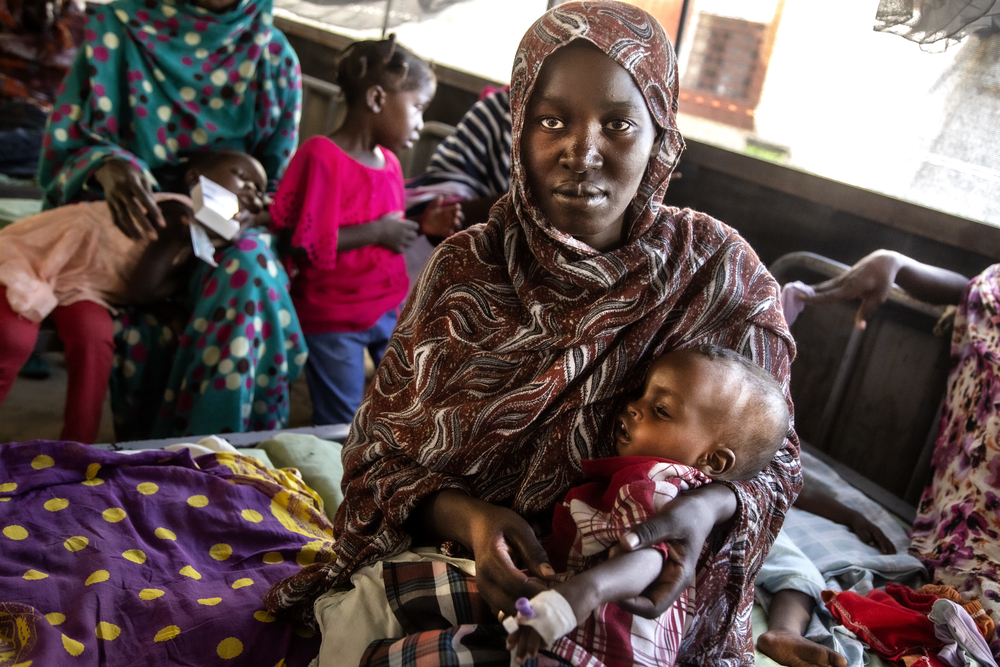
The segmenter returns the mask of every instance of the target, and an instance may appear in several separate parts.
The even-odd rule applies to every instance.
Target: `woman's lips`
[[[602,203],[606,198],[606,193],[599,187],[591,183],[585,182],[570,182],[557,185],[553,190],[553,196],[569,204],[579,206],[593,206]]]

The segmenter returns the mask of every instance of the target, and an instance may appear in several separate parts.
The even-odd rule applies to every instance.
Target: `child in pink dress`
[[[192,200],[183,194],[159,193],[154,195],[167,223],[154,239],[131,240],[115,226],[106,201],[76,203],[48,210],[16,222],[0,230],[0,405],[10,390],[18,372],[36,344],[40,322],[51,315],[65,348],[68,385],[61,439],[90,444],[97,439],[114,350],[111,312],[115,305],[135,305],[164,300],[176,292],[192,267],[193,255],[187,216],[192,215]],[[258,161],[245,153],[227,150],[192,155],[186,177],[190,185],[202,174],[238,195],[241,210],[257,214],[262,208],[261,193],[266,186],[266,174]],[[253,216],[241,214],[241,223],[248,224]]]
[[[458,205],[443,207],[438,202],[427,210],[420,223],[403,218],[405,196],[402,171],[394,152],[411,146],[423,125],[422,113],[435,93],[436,80],[428,65],[395,43],[394,35],[385,40],[356,42],[347,48],[339,61],[337,80],[344,93],[348,110],[344,124],[329,137],[314,137],[300,145],[279,186],[271,211],[273,228],[290,244],[288,266],[292,282],[291,295],[308,344],[307,379],[314,407],[313,424],[349,423],[361,402],[365,383],[363,354],[366,348],[377,365],[383,355],[409,287],[403,251],[420,231],[446,237],[461,224]]]
[[[638,665],[668,667],[674,664],[694,602],[687,591],[658,618],[648,619],[632,614],[614,603],[631,599],[641,603],[642,593],[661,575],[668,545],[622,553],[616,546],[637,525],[652,518],[680,492],[714,481],[750,479],[766,466],[783,442],[789,427],[789,410],[780,386],[767,372],[736,352],[707,344],[662,355],[650,368],[642,394],[628,403],[617,418],[613,436],[618,457],[583,461],[584,471],[591,481],[572,489],[555,509],[552,535],[545,547],[554,569],[567,572],[553,587],[538,581],[540,592],[530,600],[518,600],[518,615],[503,622],[512,633],[507,642],[519,665],[543,648],[572,665],[619,667]]]

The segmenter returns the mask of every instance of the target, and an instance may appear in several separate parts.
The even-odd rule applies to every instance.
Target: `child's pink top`
[[[289,259],[293,276],[291,294],[303,331],[307,334],[362,331],[369,328],[384,314],[402,303],[409,286],[404,256],[381,246],[373,245],[337,253],[338,231],[343,227],[371,222],[386,214],[404,210],[404,188],[401,168],[396,157],[386,149],[379,147],[386,160],[382,170],[364,166],[346,154],[331,140],[325,137],[312,137],[299,147],[279,185],[271,211],[274,229],[293,229],[292,244],[306,251],[307,257]]]
[[[41,212],[18,221],[0,230],[0,283],[6,286],[7,299],[13,311],[34,322],[39,322],[57,306],[64,306],[80,301],[92,301],[113,310],[112,304],[123,304],[126,285],[149,242],[131,240],[115,226],[106,201],[71,204]],[[191,200],[187,196],[168,193],[158,193],[153,195],[156,201],[175,200],[191,206]]]

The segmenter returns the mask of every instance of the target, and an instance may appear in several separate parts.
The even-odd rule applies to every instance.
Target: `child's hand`
[[[425,210],[420,220],[420,232],[426,235],[446,238],[462,229],[464,215],[459,202],[454,202],[448,205],[443,205],[444,197],[438,196]]]
[[[413,242],[420,230],[418,223],[404,218],[402,212],[398,211],[381,216],[376,222],[379,227],[379,239],[378,244],[398,253],[403,253],[406,248]]]
[[[542,637],[531,626],[520,626],[515,632],[509,635],[506,641],[506,648],[513,652],[517,664],[521,665],[527,660],[537,657],[539,651],[542,647]]]
[[[887,555],[896,553],[896,549],[894,545],[878,526],[859,513],[855,513],[849,524],[850,529],[865,543],[878,549],[882,553]]]

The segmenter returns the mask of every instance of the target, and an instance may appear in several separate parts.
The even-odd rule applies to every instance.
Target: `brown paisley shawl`
[[[566,3],[548,12],[525,34],[514,60],[511,89],[513,136],[511,191],[492,210],[489,222],[450,238],[433,254],[408,302],[343,449],[345,500],[336,516],[335,562],[315,564],[274,587],[264,599],[269,609],[310,615],[313,599],[333,586],[345,585],[356,568],[399,552],[411,543],[403,523],[426,496],[444,488],[457,488],[531,518],[550,509],[583,478],[580,459],[612,456],[612,418],[626,394],[640,384],[649,365],[662,352],[710,341],[736,350],[764,366],[787,388],[794,345],[779,307],[779,287],[747,243],[731,228],[703,214],[660,205],[683,144],[675,122],[678,92],[675,55],[660,25],[642,10],[615,1]],[[603,254],[550,226],[528,190],[520,151],[525,109],[545,57],[576,38],[589,40],[632,75],[661,131],[661,149],[650,161],[628,216],[628,240],[621,248]],[[750,624],[753,579],[800,485],[798,443],[793,435],[768,468],[752,481],[731,484],[739,501],[732,529],[703,552],[696,585],[698,617],[685,639],[678,664],[753,664]]]

